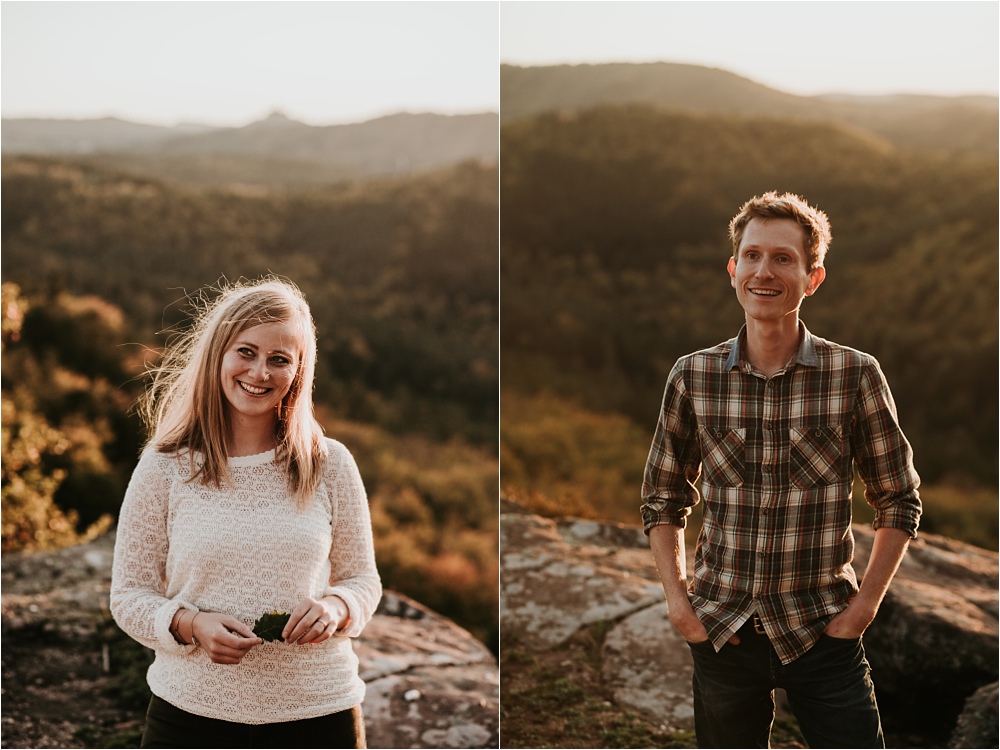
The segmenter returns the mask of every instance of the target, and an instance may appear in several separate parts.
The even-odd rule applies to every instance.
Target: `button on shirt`
[[[789,663],[810,649],[834,615],[843,610],[859,587],[852,562],[851,500],[855,466],[866,487],[865,499],[875,510],[874,528],[897,528],[915,537],[921,510],[911,449],[901,430],[889,387],[874,357],[814,336],[800,323],[801,344],[794,360],[770,379],[755,371],[744,358],[745,327],[735,339],[679,359],[670,374],[644,475],[642,515],[646,532],[660,523],[684,527],[692,506],[704,498],[703,526],[698,541],[689,598],[717,651],[756,611],[782,663]]]

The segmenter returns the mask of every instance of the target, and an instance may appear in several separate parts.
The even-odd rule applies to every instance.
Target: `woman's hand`
[[[250,628],[234,617],[218,613],[198,612],[191,624],[191,631],[195,640],[208,655],[212,662],[222,664],[239,664],[248,651],[263,642]]]
[[[330,596],[320,599],[307,597],[294,609],[281,635],[287,643],[308,644],[316,644],[328,640],[346,623],[349,617],[349,611],[345,602],[339,596]]]

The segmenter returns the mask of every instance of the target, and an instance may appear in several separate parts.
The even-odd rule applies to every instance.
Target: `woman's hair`
[[[192,298],[196,311],[193,325],[170,342],[160,364],[149,369],[150,382],[137,407],[149,434],[148,445],[161,452],[187,451],[192,464],[192,478],[198,477],[205,484],[221,487],[229,478],[228,449],[231,420],[221,382],[221,367],[224,354],[238,334],[257,325],[276,322],[289,323],[298,329],[298,368],[289,391],[277,408],[276,457],[284,463],[293,493],[300,507],[307,503],[321,476],[321,463],[326,452],[322,429],[314,417],[312,396],[317,348],[315,326],[304,296],[294,284],[269,276],[257,282],[245,282],[222,287],[216,299],[207,302],[205,293]],[[201,457],[196,470],[195,454]]]

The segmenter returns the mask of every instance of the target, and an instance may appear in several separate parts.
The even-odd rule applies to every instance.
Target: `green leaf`
[[[253,629],[254,634],[266,641],[284,641],[281,634],[290,617],[289,613],[282,611],[272,611],[262,615],[255,623]]]

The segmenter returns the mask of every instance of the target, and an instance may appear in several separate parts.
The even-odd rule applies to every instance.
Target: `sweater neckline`
[[[276,449],[271,449],[261,453],[246,456],[232,457],[228,457],[228,462],[231,467],[246,467],[262,465],[273,462],[276,455]]]

